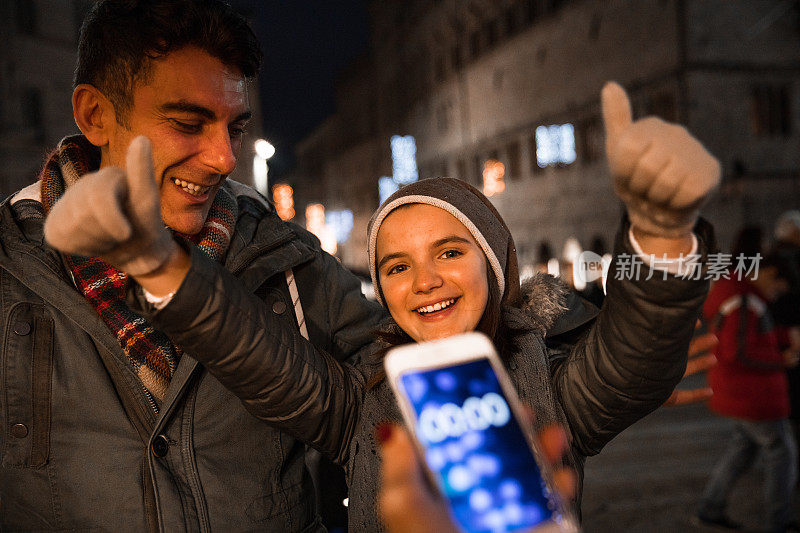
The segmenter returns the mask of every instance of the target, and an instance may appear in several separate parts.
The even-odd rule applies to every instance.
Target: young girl
[[[506,226],[487,198],[466,183],[454,179],[440,178],[413,183],[394,194],[376,213],[369,228],[369,258],[377,295],[392,314],[378,335],[383,341],[356,366],[342,364],[305,341],[294,328],[289,328],[221,267],[193,253],[192,266],[178,291],[164,309],[151,312],[151,321],[241,398],[251,413],[315,447],[346,468],[349,484],[349,521],[352,531],[373,531],[380,528],[375,509],[379,465],[374,429],[380,422],[401,420],[395,400],[382,372],[381,359],[387,345],[438,338],[479,329],[493,339],[522,400],[533,407],[538,427],[557,422],[570,430],[570,462],[580,474],[584,457],[598,452],[612,437],[663,402],[683,375],[686,350],[705,291],[704,282],[680,279],[618,280],[609,275],[608,298],[599,314],[551,276],[538,275],[520,287],[514,243]],[[634,253],[624,233],[617,246],[617,253]],[[670,335],[656,335],[660,328]],[[186,316],[195,317],[188,326]]]

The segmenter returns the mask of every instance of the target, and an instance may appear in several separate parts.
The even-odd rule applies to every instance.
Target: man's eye
[[[441,256],[443,258],[454,258],[463,255],[462,251],[456,250],[448,250],[444,252],[443,252]]]
[[[406,265],[401,264],[395,266],[391,268],[387,271],[387,275],[390,275],[403,272],[409,267]]]
[[[192,134],[201,132],[202,127],[202,123],[189,123],[173,119],[170,120],[170,121],[174,128],[184,133]]]
[[[230,127],[229,132],[232,137],[240,137],[245,134],[247,130],[246,126],[234,126]]]

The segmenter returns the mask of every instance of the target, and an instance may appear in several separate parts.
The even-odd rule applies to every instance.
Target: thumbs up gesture
[[[657,117],[648,117],[634,121],[628,96],[621,86],[610,81],[603,89],[601,98],[606,137],[606,151],[616,193],[626,205],[631,224],[640,231],[657,237],[678,238],[687,236],[692,230],[704,201],[719,184],[721,171],[719,162],[683,127],[665,122]]]
[[[85,175],[67,190],[60,200],[53,206],[45,222],[44,235],[47,242],[56,249],[66,253],[94,257],[98,256],[113,266],[133,276],[149,274],[160,268],[178,248],[170,233],[161,222],[159,191],[154,178],[151,145],[146,137],[140,136],[133,140],[128,149],[125,170],[115,167],[105,167],[96,172]]]

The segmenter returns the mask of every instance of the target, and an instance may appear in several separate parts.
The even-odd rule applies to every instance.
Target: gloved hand
[[[719,162],[682,126],[668,123],[656,117],[647,117],[633,122],[629,98],[621,85],[609,81],[602,90],[602,109],[606,135],[606,151],[616,193],[626,205],[631,224],[642,232],[660,237],[675,238],[684,237],[690,233],[698,217],[700,208],[708,196],[719,185],[721,170]]]
[[[52,208],[45,222],[44,237],[49,244],[62,252],[92,257],[98,257],[122,271],[133,276],[149,274],[161,267],[177,249],[177,244],[161,221],[159,189],[155,181],[150,140],[141,135],[131,142],[127,154],[125,171],[116,167],[106,167],[84,176],[66,190],[62,197]]]

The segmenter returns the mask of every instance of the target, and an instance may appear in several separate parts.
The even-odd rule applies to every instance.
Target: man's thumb
[[[126,160],[126,171],[129,194],[129,201],[135,206],[142,202],[149,204],[158,194],[154,176],[151,142],[146,136],[138,136],[129,144]]]
[[[605,127],[607,146],[612,146],[632,122],[632,114],[631,105],[627,94],[623,88],[616,82],[611,81],[606,83],[601,92],[602,113]]]

